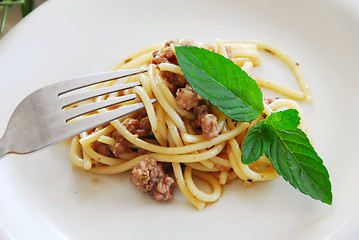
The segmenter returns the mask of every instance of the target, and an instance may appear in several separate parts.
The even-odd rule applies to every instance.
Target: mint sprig
[[[303,193],[328,204],[332,204],[332,195],[328,172],[321,159],[316,152],[305,134],[298,127],[300,120],[297,110],[290,109],[273,113],[251,128],[247,134],[242,147],[242,162],[247,165],[256,161],[264,154],[269,158],[275,170],[280,175],[294,187]],[[226,115],[239,122],[251,122],[260,115],[264,116],[263,111],[262,93],[255,81],[230,60],[216,53],[195,47],[183,46],[175,46],[177,59],[186,79],[197,93],[205,99],[208,100]]]
[[[331,185],[328,172],[324,165],[322,160],[311,145],[309,140],[303,131],[298,128],[300,118],[297,110],[291,109],[273,113],[264,120],[260,121],[257,126],[253,127],[249,132],[245,139],[242,149],[242,163],[249,164],[257,160],[265,153],[272,163],[275,170],[280,175],[294,187],[303,193],[323,202],[328,204],[332,204],[332,198]],[[250,131],[254,128],[258,128],[261,131]],[[263,145],[268,147],[264,150],[261,148]],[[255,141],[255,139],[261,139],[261,141]]]
[[[262,93],[255,81],[244,72],[240,67],[236,65],[230,60],[218,54],[213,53],[205,49],[189,46],[176,46],[175,48],[177,59],[186,79],[194,90],[203,98],[209,101],[226,115],[239,122],[248,122],[252,121],[262,114],[263,108]]]
[[[263,121],[260,121],[257,125],[249,129],[249,130],[244,141],[243,146],[242,157],[242,162],[245,164],[250,164],[255,161],[259,159],[264,153],[268,149],[269,145],[267,140],[264,134],[263,134],[265,130],[265,125]]]

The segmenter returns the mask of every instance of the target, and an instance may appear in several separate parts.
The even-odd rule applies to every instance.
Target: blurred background
[[[46,1],[47,0],[0,0],[0,39],[15,25],[25,16],[28,14],[37,7]]]

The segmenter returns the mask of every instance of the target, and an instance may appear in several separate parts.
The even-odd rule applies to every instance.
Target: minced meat
[[[191,88],[189,84],[187,84],[185,88],[178,88],[176,94],[176,101],[179,106],[184,109],[189,110],[190,110],[195,107],[198,106],[200,100],[202,100],[202,97],[201,97]]]
[[[132,143],[131,143],[127,140],[121,135],[120,135],[118,131],[115,131],[113,134],[114,137],[116,141],[116,143],[113,149],[113,154],[117,157],[119,157],[121,153],[127,152],[131,151]]]
[[[202,131],[202,135],[207,139],[212,139],[218,136],[218,129],[217,118],[212,114],[207,113],[202,115],[201,115],[200,119],[199,117],[200,124]]]
[[[113,156],[112,155],[112,153],[110,147],[109,149],[109,145],[101,143],[101,142],[96,141],[92,143],[92,146],[94,150],[98,153],[107,157]]]
[[[133,175],[132,182],[137,185],[139,189],[150,194],[153,199],[160,201],[165,201],[173,199],[173,192],[175,184],[174,179],[166,174],[163,169],[161,164],[152,158],[146,157],[144,161],[139,161],[135,166],[132,171]]]
[[[123,123],[126,128],[133,134],[137,134],[140,138],[141,137],[152,135],[151,124],[150,126],[149,118],[147,117],[145,117],[140,120],[132,118],[127,118]]]
[[[139,138],[140,137],[152,137],[153,135],[149,119],[145,110],[140,110],[133,115],[132,118],[126,118],[123,124],[127,129],[127,130],[133,134],[137,134]],[[121,153],[128,152],[132,150],[130,149],[134,146],[130,142],[123,137],[117,130],[113,134],[114,139],[116,140],[116,144],[113,149],[113,154],[118,157],[119,157]]]
[[[155,50],[153,53],[153,58],[151,62],[153,64],[157,65],[161,63],[172,63],[178,65],[177,59],[172,47],[171,48],[171,44],[174,42],[167,42],[164,47],[158,50]]]

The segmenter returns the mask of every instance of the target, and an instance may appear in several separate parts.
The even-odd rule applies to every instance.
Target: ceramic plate
[[[358,89],[357,58],[359,54],[359,5],[354,1],[286,0],[261,1],[229,0],[183,1],[135,0],[131,1],[109,0],[49,0],[29,15],[0,40],[0,99],[1,103],[0,130],[2,134],[13,110],[24,96],[45,85],[80,75],[108,70],[134,51],[144,46],[176,38],[190,38],[196,41],[251,39],[263,41],[278,47],[292,56],[299,64],[313,92],[313,101],[308,104],[300,102],[312,130],[315,148],[324,161],[330,173],[334,197],[332,206],[325,205],[298,192],[281,178],[268,182],[245,187],[239,181],[225,187],[223,197],[216,203],[199,212],[184,198],[179,190],[175,193],[175,200],[165,204],[158,203],[138,191],[130,181],[130,175],[106,176],[90,174],[71,167],[68,141],[29,155],[7,155],[0,160],[0,239],[146,239],[223,239],[227,237],[255,239],[350,239],[359,236],[357,225],[359,218],[359,193],[357,185],[357,170],[359,166],[356,150],[359,146],[358,133]],[[263,69],[259,74],[296,87],[285,66],[264,62]]]

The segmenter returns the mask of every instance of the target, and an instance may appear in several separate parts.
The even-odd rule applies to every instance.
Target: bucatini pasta
[[[226,41],[218,40],[203,44],[177,40],[167,42],[142,49],[121,62],[115,70],[138,68],[148,68],[148,72],[122,79],[99,84],[97,88],[121,83],[141,81],[141,86],[97,98],[92,101],[100,101],[136,92],[138,99],[125,104],[130,104],[140,100],[144,103],[145,109],[78,135],[72,139],[70,154],[73,165],[93,173],[104,174],[119,174],[126,171],[133,171],[133,180],[141,189],[150,193],[154,199],[165,201],[172,198],[175,184],[184,195],[196,208],[201,209],[208,203],[217,201],[222,195],[222,186],[238,178],[249,184],[259,181],[269,181],[279,176],[267,157],[263,156],[257,161],[249,165],[243,164],[241,160],[241,148],[246,134],[251,127],[256,125],[262,117],[250,122],[239,123],[232,120],[200,97],[186,81],[176,59],[174,45],[195,45],[218,53],[231,60],[249,74],[257,83],[259,87],[270,89],[289,98],[272,100],[263,98],[264,112],[267,116],[281,108],[290,108],[297,109],[301,118],[300,128],[310,137],[310,131],[304,120],[301,108],[294,100],[311,101],[311,93],[296,63],[280,50],[261,42],[251,41]],[[294,90],[276,82],[251,75],[251,69],[261,65],[261,50],[268,51],[282,59],[293,71],[301,90]],[[193,179],[200,179],[208,183],[213,191],[205,192]],[[113,106],[109,108],[98,110],[98,112],[108,111],[119,106]],[[158,99],[155,104],[150,103],[152,98]]]

